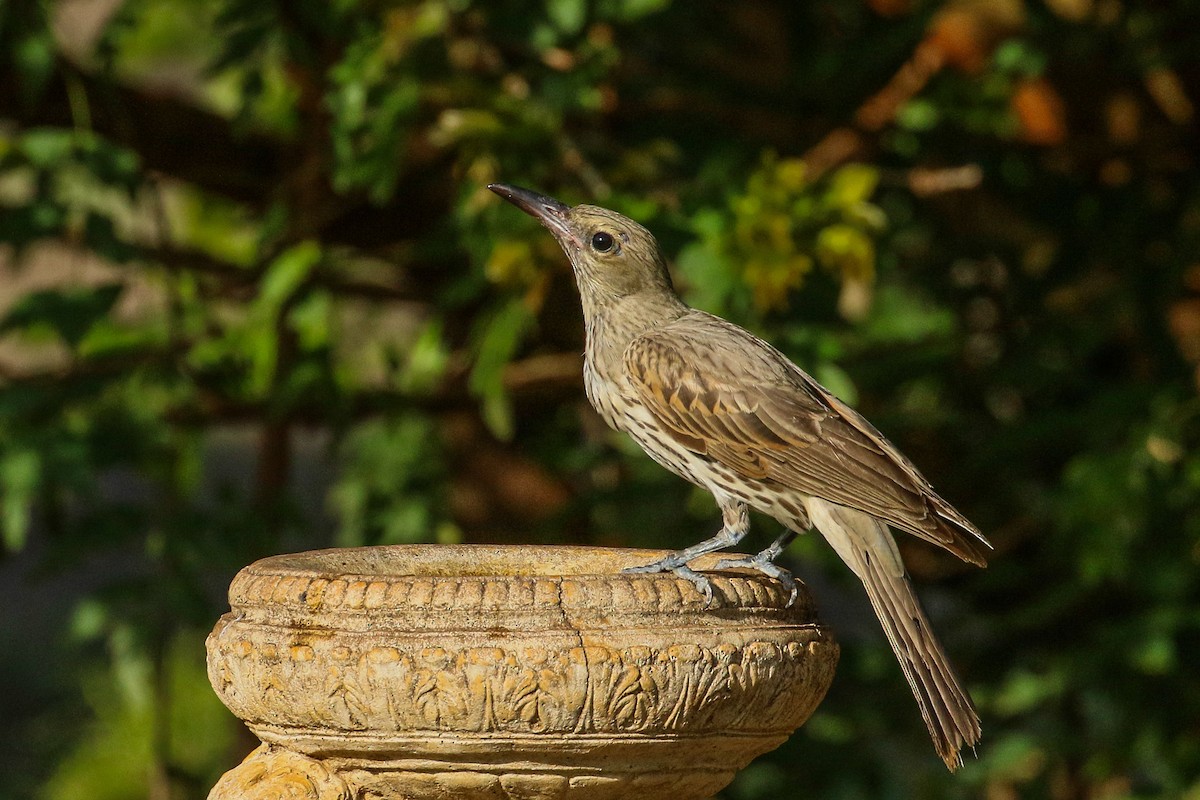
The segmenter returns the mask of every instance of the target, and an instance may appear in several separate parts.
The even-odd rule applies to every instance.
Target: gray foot
[[[796,581],[789,571],[775,564],[771,559],[775,554],[771,553],[769,549],[752,557],[729,558],[721,560],[714,566],[714,570],[721,570],[735,568],[748,568],[765,574],[781,583],[789,593],[789,599],[787,604],[789,608],[795,601],[798,593],[798,587]]]
[[[622,572],[628,574],[649,574],[665,572],[670,572],[692,583],[705,598],[706,605],[711,605],[714,598],[713,590],[709,579],[703,575],[689,568],[680,557],[678,553],[672,553],[657,561],[643,566],[624,568]]]

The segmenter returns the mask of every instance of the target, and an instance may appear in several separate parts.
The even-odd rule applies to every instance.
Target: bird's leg
[[[795,531],[788,529],[766,548],[754,556],[724,559],[716,564],[714,569],[718,570],[741,567],[748,568],[761,572],[779,581],[790,594],[787,606],[794,604],[798,591],[796,581],[790,572],[774,563],[776,559],[797,535]]]
[[[707,603],[712,604],[713,590],[707,577],[689,568],[687,563],[700,556],[733,546],[743,539],[749,531],[749,520],[748,507],[740,501],[719,499],[724,525],[716,535],[693,546],[673,552],[659,560],[647,565],[623,569],[624,573],[646,573],[671,572],[693,583],[704,596]]]

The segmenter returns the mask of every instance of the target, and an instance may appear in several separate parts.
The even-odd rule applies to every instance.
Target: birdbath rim
[[[250,572],[261,573],[283,571],[296,576],[326,576],[334,574],[364,578],[441,578],[456,577],[497,578],[610,577],[629,567],[641,566],[662,557],[667,550],[580,545],[480,544],[444,544],[429,543],[363,546],[351,548],[332,548],[274,555],[258,560],[245,569]],[[712,569],[720,559],[739,555],[735,553],[714,553],[692,562],[700,570]],[[719,574],[747,574],[745,570],[724,570]],[[661,573],[662,577],[675,580],[669,573]]]
[[[414,603],[408,595],[418,586],[417,597],[434,588],[441,592],[438,603],[473,608],[475,594],[487,587],[496,603],[500,586],[505,586],[503,607],[520,608],[527,590],[554,607],[563,604],[600,610],[617,606],[629,610],[652,607],[658,611],[677,609],[694,619],[713,622],[712,613],[754,608],[793,621],[810,620],[817,614],[815,600],[801,583],[794,598],[780,582],[745,566],[716,570],[717,563],[731,553],[713,553],[694,560],[691,566],[708,577],[714,593],[709,600],[693,582],[671,573],[624,573],[626,568],[646,565],[664,556],[665,550],[573,545],[462,544],[403,544],[317,550],[266,557],[244,568],[230,586],[230,603],[236,608],[283,604],[296,607],[306,614],[327,612],[346,602],[355,607],[419,610],[422,601]],[[319,597],[308,589],[332,582],[339,586],[331,593],[323,588]],[[449,598],[465,590],[461,604]]]

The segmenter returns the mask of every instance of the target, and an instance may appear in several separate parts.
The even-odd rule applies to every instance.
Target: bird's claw
[[[776,580],[789,592],[788,607],[793,605],[798,595],[798,584],[790,572],[774,563],[769,559],[760,554],[752,557],[729,558],[720,560],[712,569],[717,570],[747,568],[760,572]]]
[[[648,574],[670,572],[692,583],[705,599],[706,606],[712,605],[714,598],[714,593],[710,580],[705,576],[691,569],[673,553],[657,561],[646,565],[626,568],[621,571],[626,574]]]

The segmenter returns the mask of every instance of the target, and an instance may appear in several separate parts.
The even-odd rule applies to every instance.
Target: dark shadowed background
[[[935,624],[981,708],[985,740],[957,777],[945,773],[859,587],[818,537],[801,537],[787,559],[811,585],[844,646],[837,681],[805,729],[741,774],[724,798],[1200,798],[1200,169],[1200,14],[1195,3],[1092,0],[713,2],[706,0],[278,0],[4,0],[0,5],[0,535],[0,797],[98,800],[198,798],[253,745],[206,685],[202,638],[225,607],[224,590],[237,568],[267,554],[321,546],[430,541],[682,546],[716,530],[713,504],[604,427],[581,396],[581,316],[566,261],[550,236],[483,188],[499,180],[621,210],[657,232],[688,300],[758,331],[873,420],[997,546],[991,568],[979,572],[910,540],[901,544]],[[758,519],[751,551],[778,532]]]

